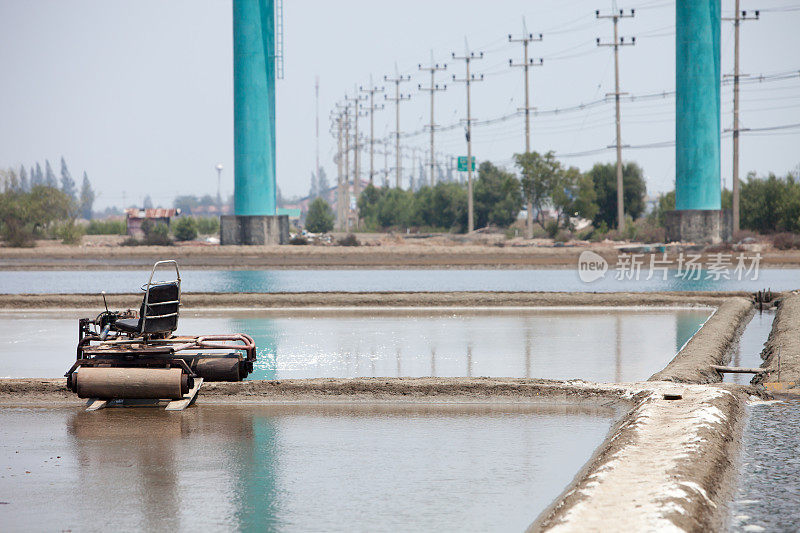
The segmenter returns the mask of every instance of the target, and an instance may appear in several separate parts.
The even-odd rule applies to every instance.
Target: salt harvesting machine
[[[139,310],[110,311],[103,292],[105,308],[96,318],[80,318],[78,328],[77,359],[66,374],[68,388],[80,397],[89,399],[88,410],[95,410],[106,406],[108,402],[116,400],[170,400],[166,410],[182,410],[194,401],[203,381],[241,381],[252,371],[256,356],[256,347],[252,338],[244,333],[216,335],[185,336],[175,335],[180,314],[181,286],[180,272],[176,260],[166,260],[155,262],[147,283],[141,287],[144,294]],[[159,267],[174,268],[174,278],[166,281],[153,281]]]

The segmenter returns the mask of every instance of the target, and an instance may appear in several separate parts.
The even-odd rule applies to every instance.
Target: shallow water
[[[644,380],[665,366],[710,315],[710,309],[575,309],[527,309],[383,311],[330,310],[281,312],[226,312],[223,316],[209,312],[181,315],[178,333],[197,334],[246,332],[255,338],[259,357],[251,379],[277,379],[331,377],[467,377],[476,376],[566,379],[580,378],[593,381],[618,382]],[[55,318],[53,313],[0,313],[0,377],[61,377],[74,361],[77,338],[77,316]]]
[[[769,336],[775,316],[775,310],[768,310],[761,312],[757,311],[743,331],[739,340],[732,348],[730,365],[739,367],[756,368],[760,367],[763,362],[760,355]],[[725,374],[723,381],[740,384],[749,384],[754,374]]]
[[[522,531],[566,486],[607,434],[614,417],[613,410],[575,406],[463,405],[360,405],[328,406],[193,407],[179,414],[151,408],[110,409],[89,413],[76,409],[0,408],[0,522],[4,531],[54,530],[141,531],[217,530],[284,531]]]
[[[748,418],[743,441],[742,462],[737,494],[732,506],[732,529],[739,531],[797,531],[800,523],[800,440],[800,399],[784,402],[757,403],[748,406]]]
[[[591,283],[581,282],[576,268],[535,270],[480,270],[474,269],[416,270],[186,270],[182,271],[182,287],[185,292],[323,292],[430,291],[554,291],[558,292],[661,291],[683,291],[734,290],[754,291],[769,287],[775,290],[794,290],[800,285],[800,269],[760,269],[755,277],[753,273],[740,279],[706,279],[710,273],[702,271],[699,280],[676,277],[677,270],[670,270],[665,281],[661,272],[650,273],[643,269],[638,279],[617,280],[614,265],[604,278]],[[0,293],[98,293],[103,290],[110,293],[134,293],[149,278],[150,270],[134,270],[18,271],[0,271]],[[736,278],[731,271],[729,277]]]

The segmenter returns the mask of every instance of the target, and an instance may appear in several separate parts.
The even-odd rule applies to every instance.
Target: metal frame
[[[150,305],[155,306],[177,304],[177,311],[174,313],[169,313],[161,315],[154,315],[149,318],[153,319],[168,318],[174,316],[179,318],[181,291],[181,282],[178,265],[176,260],[162,260],[155,263],[151,272],[150,277],[146,285],[143,312],[141,318],[141,325],[139,333],[144,335],[148,311]],[[173,301],[161,302],[153,304],[149,304],[149,300],[150,290],[153,285],[153,277],[158,266],[164,264],[173,264],[176,274],[176,279],[172,280],[157,281],[156,285],[172,283],[177,283],[178,291],[178,299]]]

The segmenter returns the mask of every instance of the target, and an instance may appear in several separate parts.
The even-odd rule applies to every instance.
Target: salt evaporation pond
[[[232,530],[255,531],[522,531],[562,492],[608,432],[616,413],[612,409],[570,405],[450,405],[198,406],[178,414],[150,408],[110,409],[89,413],[76,408],[0,408],[0,522],[4,531],[56,530],[93,531],[181,531]]]
[[[526,270],[449,269],[445,270],[428,269],[422,270],[358,269],[336,270],[329,269],[273,270],[182,270],[182,289],[191,292],[250,292],[261,293],[284,292],[367,292],[400,291],[446,292],[451,291],[553,291],[557,292],[666,291],[755,291],[769,287],[773,290],[795,290],[800,282],[800,268],[762,268],[745,276],[736,276],[731,268],[724,277],[704,270],[685,277],[676,270],[669,270],[665,280],[661,272],[648,272],[646,266],[634,280],[624,276],[619,280],[613,264],[604,278],[590,283],[580,281],[577,268]],[[0,293],[98,293],[103,290],[110,293],[134,293],[149,277],[150,269],[125,270],[78,270],[0,271]]]
[[[177,333],[198,334],[246,332],[256,340],[258,359],[252,379],[274,379],[340,377],[524,377],[619,382],[644,380],[665,366],[711,314],[711,308],[625,308],[487,309],[477,310],[455,309],[401,310],[371,309],[359,311],[354,309],[270,311],[183,312]],[[78,313],[0,312],[0,377],[59,377],[74,363]]]

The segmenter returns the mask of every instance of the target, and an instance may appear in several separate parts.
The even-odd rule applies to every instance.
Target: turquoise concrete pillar
[[[276,215],[276,151],[275,128],[275,75],[274,0],[233,0],[234,102],[234,128],[235,174],[234,209],[237,216],[252,216]]]
[[[721,210],[720,156],[720,0],[678,0],[676,4],[676,210]]]

